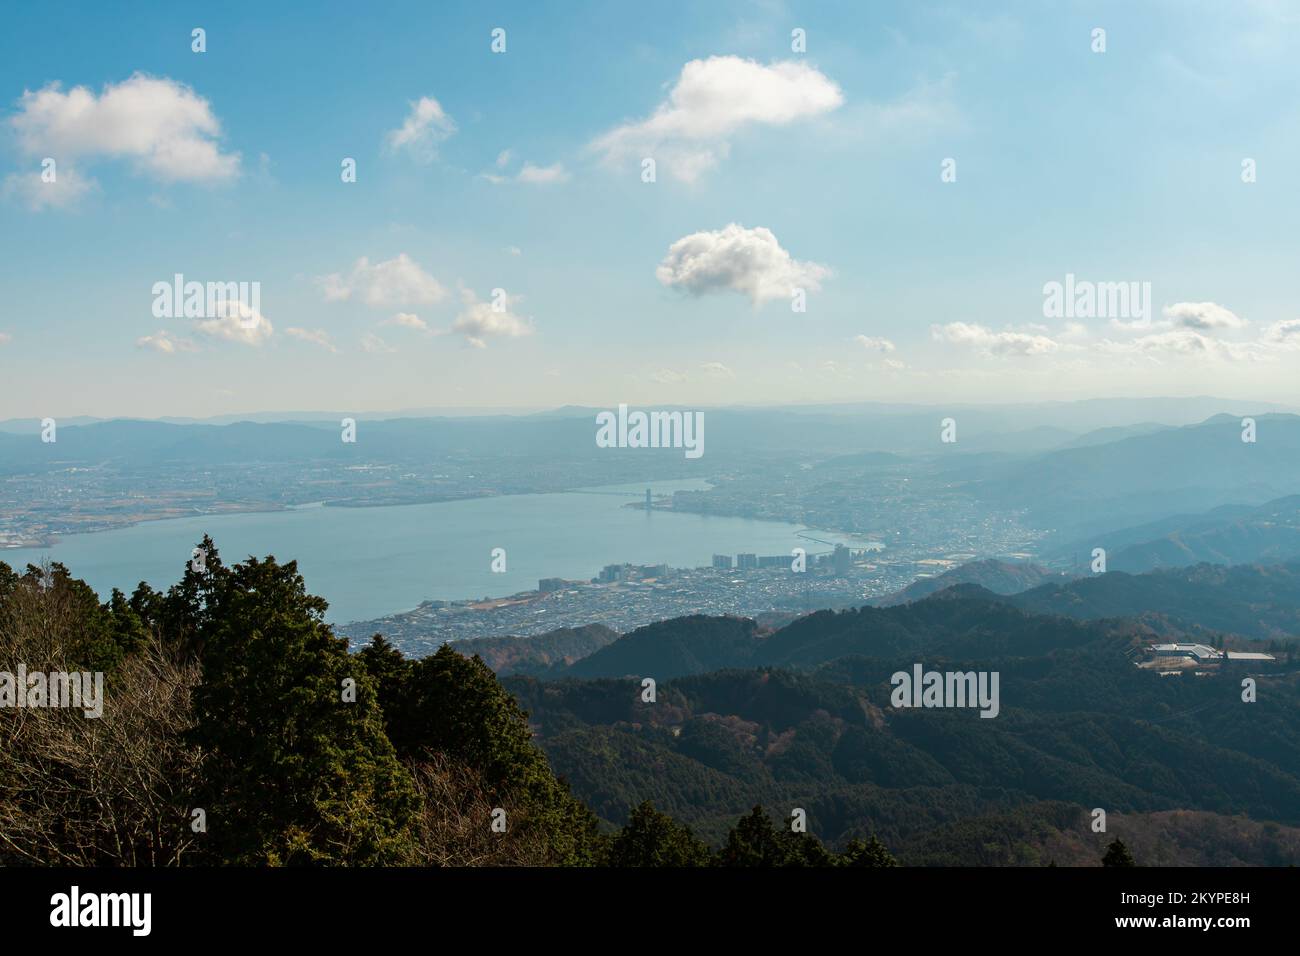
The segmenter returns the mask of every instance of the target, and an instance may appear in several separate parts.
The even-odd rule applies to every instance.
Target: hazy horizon
[[[523,417],[567,412],[582,413],[618,407],[591,403],[566,403],[561,405],[517,406],[465,406],[376,408],[270,410],[258,407],[199,416],[177,414],[85,413],[54,415],[48,412],[0,417],[0,427],[30,423],[34,428],[46,416],[73,422],[141,421],[171,423],[228,424],[243,421],[270,423],[331,419],[335,416],[357,415],[394,418]],[[1199,394],[1179,395],[1163,394],[1147,396],[1117,395],[1070,399],[1052,399],[997,402],[954,401],[948,402],[917,402],[864,400],[705,404],[689,406],[667,401],[622,402],[630,407],[667,409],[692,407],[704,410],[735,411],[807,411],[872,406],[891,407],[899,409],[1005,409],[1112,402],[1152,403],[1193,401],[1223,405],[1219,412],[1209,414],[1244,412],[1300,413],[1300,402],[1282,402]],[[1141,421],[1139,409],[1132,421],[1135,425]]]

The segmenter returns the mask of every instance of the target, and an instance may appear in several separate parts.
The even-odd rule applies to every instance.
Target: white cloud
[[[480,301],[471,289],[461,289],[463,309],[454,321],[450,332],[464,336],[469,345],[478,348],[486,348],[488,338],[511,338],[532,334],[533,328],[530,320],[519,316],[511,310],[511,306],[519,302],[521,298],[504,295],[498,300],[502,306],[501,310],[494,309],[493,303]]]
[[[189,339],[175,337],[166,330],[160,330],[154,335],[142,336],[136,340],[136,345],[141,348],[145,348],[166,354],[173,354],[177,352],[197,352],[197,346]]]
[[[699,368],[708,376],[721,379],[735,379],[734,372],[723,363],[714,361],[702,364]]]
[[[516,246],[507,246],[504,251],[508,254],[512,256],[519,256],[522,254],[522,250]]]
[[[410,103],[410,110],[402,126],[386,135],[386,144],[391,151],[405,150],[421,162],[430,162],[437,157],[437,145],[457,132],[456,124],[435,98],[426,96]]]
[[[285,328],[285,334],[298,340],[319,346],[333,353],[337,354],[340,350],[331,342],[327,333],[321,329],[312,330],[296,327]]]
[[[237,300],[228,300],[223,303],[225,315],[196,321],[194,327],[198,333],[207,337],[256,347],[262,345],[273,334],[273,327],[267,319],[249,305]]]
[[[499,153],[495,162],[496,168],[503,169],[510,164],[512,156],[512,151],[509,149],[504,149]]]
[[[12,340],[12,336],[8,333],[0,332],[0,346],[8,345]]]
[[[1300,319],[1293,319],[1289,320],[1282,320],[1269,324],[1263,331],[1263,340],[1270,342],[1300,345]]]
[[[1041,334],[1011,330],[995,332],[982,325],[962,322],[955,322],[940,326],[931,326],[932,337],[937,341],[969,347],[984,355],[1003,357],[1012,356],[1030,356],[1048,354],[1056,351],[1062,347],[1051,338]]]
[[[372,333],[368,333],[361,338],[361,346],[365,352],[377,354],[384,353],[395,353],[396,349],[390,346],[380,337]]]
[[[530,163],[525,163],[516,178],[517,182],[531,184],[550,184],[568,181],[569,175],[560,162],[547,167],[540,167]]]
[[[745,126],[780,126],[835,110],[845,101],[839,86],[817,70],[800,61],[781,61],[767,66],[731,55],[687,62],[665,100],[644,120],[621,125],[596,138],[590,146],[612,164],[653,156],[670,176],[691,183],[729,153],[729,138]]]
[[[511,183],[538,185],[549,185],[568,181],[571,177],[561,162],[549,166],[541,167],[526,161],[519,171],[512,176],[489,172],[480,173],[480,177],[495,185],[503,185]],[[500,157],[498,157],[497,168],[504,169]],[[509,158],[507,154],[503,154],[508,162]]]
[[[1162,313],[1166,318],[1187,328],[1205,331],[1217,329],[1241,329],[1250,324],[1222,306],[1212,302],[1180,302],[1163,308]]]
[[[2,190],[5,198],[16,198],[23,202],[33,211],[51,208],[67,209],[73,206],[96,186],[94,179],[88,179],[65,163],[62,167],[56,167],[56,179],[51,182],[44,181],[40,170],[11,174],[5,178]]]
[[[425,321],[419,318],[419,316],[411,313],[399,312],[393,318],[386,320],[381,324],[385,326],[397,326],[412,329],[423,332],[429,332],[429,327]]]
[[[867,350],[886,354],[894,352],[896,348],[895,344],[889,339],[876,337],[871,337],[860,334],[855,337],[855,341]]]
[[[77,86],[64,93],[57,82],[35,92],[25,91],[10,122],[22,151],[30,157],[50,157],[59,162],[60,179],[69,174],[68,164],[104,158],[131,160],[139,170],[164,181],[208,182],[231,179],[238,173],[240,158],[238,153],[222,153],[217,142],[222,129],[208,101],[185,85],[172,80],[136,73],[120,84],[106,84],[98,96],[86,86]]]
[[[1180,328],[1147,335],[1123,342],[1104,340],[1098,344],[1098,350],[1109,355],[1142,355],[1157,361],[1163,356],[1172,357],[1199,357],[1227,361],[1256,360],[1261,357],[1260,348],[1256,343],[1233,343],[1212,337],[1190,328]]]
[[[794,289],[820,290],[820,280],[832,274],[830,268],[816,263],[795,261],[780,245],[772,232],[762,227],[751,229],[732,223],[721,230],[695,233],[674,242],[656,272],[657,280],[665,286],[680,288],[694,295],[729,289],[747,295],[756,306],[773,299],[789,299]]]
[[[395,258],[372,265],[366,256],[358,259],[347,278],[337,273],[318,278],[327,302],[350,300],[355,294],[369,306],[379,308],[391,308],[414,304],[434,304],[446,298],[447,291],[437,280],[403,252]]]

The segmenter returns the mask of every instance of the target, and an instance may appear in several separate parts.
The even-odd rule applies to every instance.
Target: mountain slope
[[[919,579],[901,590],[871,602],[875,606],[884,607],[913,602],[958,584],[976,584],[996,594],[1014,594],[1059,578],[1060,574],[1031,563],[1012,563],[991,558],[967,563],[934,576]]]
[[[1222,632],[1259,640],[1293,640],[1300,636],[1300,560],[1269,566],[1240,565],[1228,567],[1208,564],[1154,571],[1138,575],[1117,571],[1045,585],[1002,599],[1033,614],[1057,614],[1077,619],[1097,619],[1157,614],[1166,616],[1191,632]]]

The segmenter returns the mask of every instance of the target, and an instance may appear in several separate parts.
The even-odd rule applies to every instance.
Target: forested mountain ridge
[[[525,667],[529,673],[499,678],[482,658],[449,645],[423,660],[408,659],[380,636],[354,651],[324,623],[325,600],[308,593],[294,563],[252,558],[228,567],[205,538],[206,566],[186,565],[179,583],[162,593],[144,585],[103,602],[60,565],[17,572],[0,565],[0,667],[102,670],[109,690],[102,720],[54,709],[0,713],[10,745],[0,754],[0,864],[163,865],[644,865],[881,866],[902,863],[1020,864],[1096,862],[1100,848],[1077,814],[1098,806],[1130,822],[1142,851],[1171,862],[1293,863],[1292,827],[1300,826],[1300,678],[1289,659],[1258,677],[1258,698],[1246,704],[1236,674],[1164,678],[1132,666],[1132,653],[1153,632],[1129,619],[1084,620],[1034,613],[969,583],[899,607],[815,612],[772,632],[746,619],[694,617],[660,622],[617,639],[603,628],[556,633],[532,651],[512,638],[483,644],[500,668]],[[891,697],[891,674],[917,666],[998,675],[1000,702],[993,720],[971,709],[898,708]],[[999,825],[1016,836],[996,853],[981,836]],[[1215,835],[1198,840],[1188,819]],[[563,656],[598,649],[565,665]],[[807,834],[789,828],[802,815]]]

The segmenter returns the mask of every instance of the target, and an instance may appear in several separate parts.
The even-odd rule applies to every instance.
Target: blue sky
[[[286,5],[76,4],[14,6],[0,44],[0,415],[205,415],[262,410],[810,402],[840,400],[967,402],[1173,393],[1291,401],[1300,337],[1295,290],[1300,163],[1300,7],[1267,4],[559,3]],[[151,288],[178,273],[197,281],[259,281],[261,324],[247,334],[222,319],[155,318]],[[1149,315],[1044,317],[1044,284],[1070,275],[1093,282],[1150,282]],[[787,286],[807,285],[807,312],[792,312]],[[657,159],[656,182],[641,181],[641,154]],[[39,182],[43,158],[56,159],[59,182]],[[191,52],[192,28],[206,29],[207,53]],[[357,160],[357,182],[340,181],[343,158]],[[491,30],[506,30],[506,52],[491,52]],[[806,30],[806,52],[791,51],[792,29]],[[940,180],[946,158],[956,160],[956,182]],[[1104,54],[1092,51],[1096,27],[1106,30]],[[1244,159],[1255,161],[1255,182],[1242,182]]]

